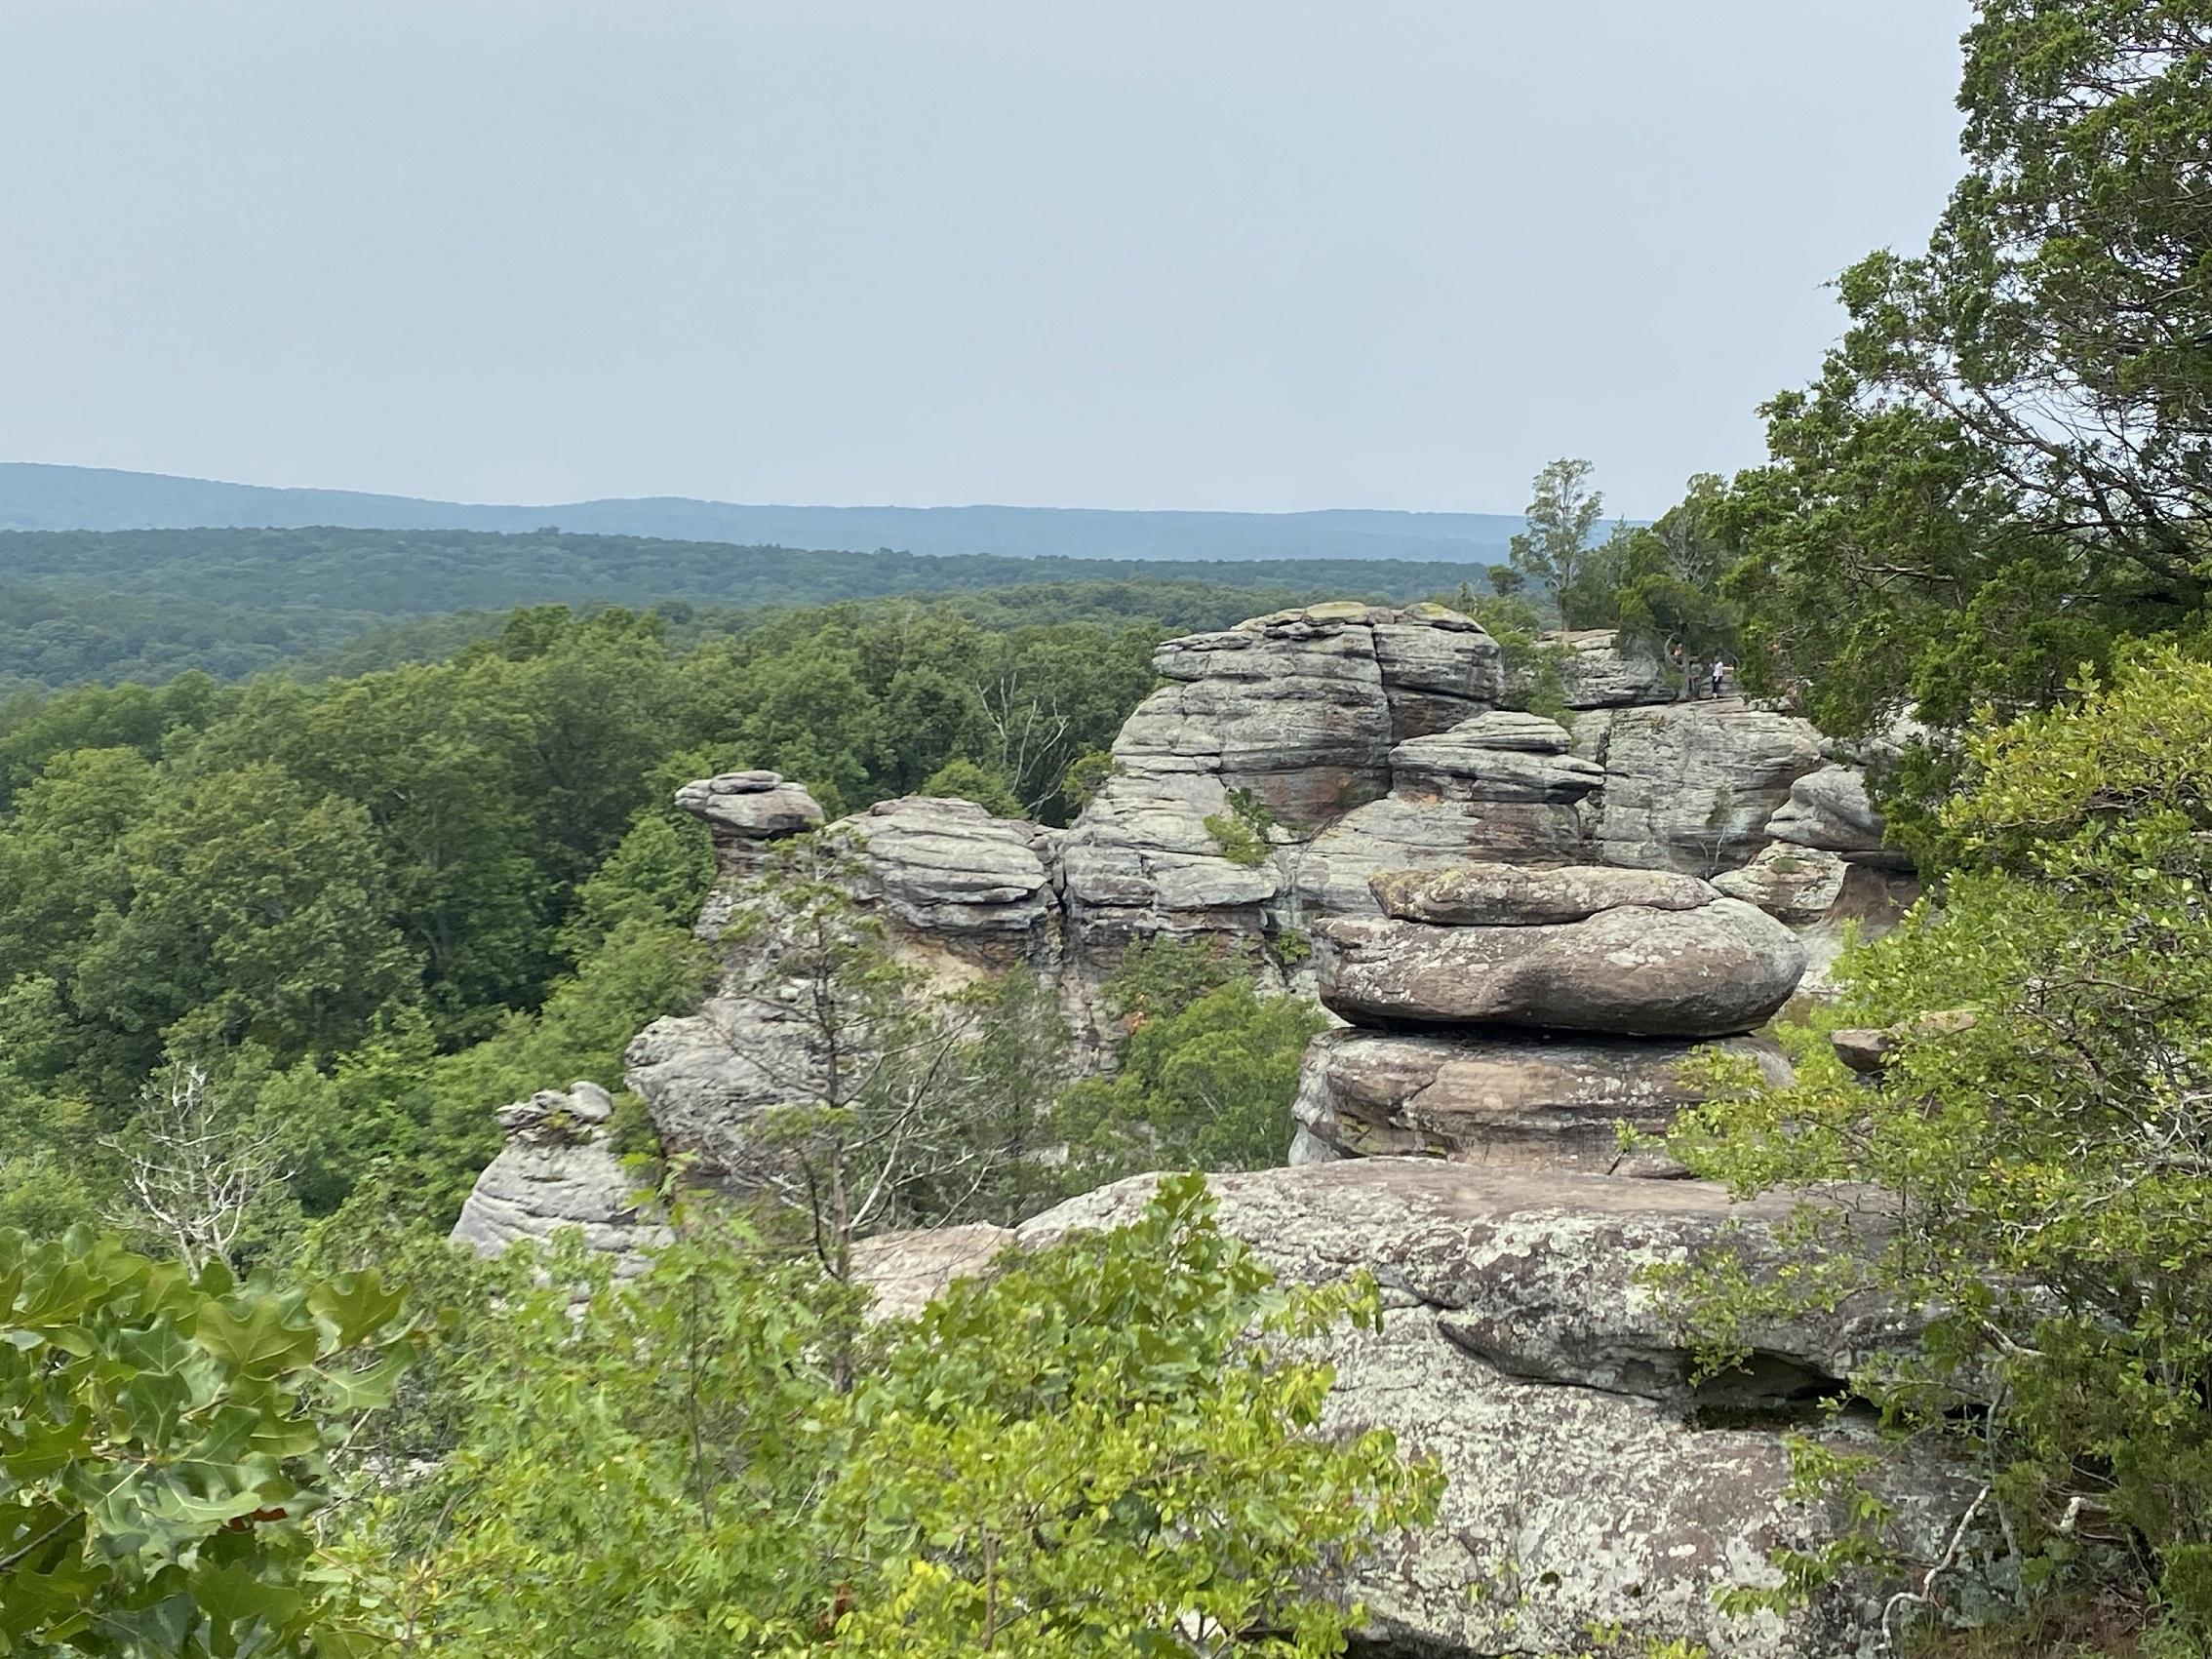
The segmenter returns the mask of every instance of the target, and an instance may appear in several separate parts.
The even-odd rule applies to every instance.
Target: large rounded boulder
[[[1689,1040],[1753,1031],[1771,1017],[1795,991],[1807,964],[1805,948],[1790,930],[1753,905],[1721,896],[1703,883],[1632,897],[1567,921],[1482,923],[1482,916],[1566,915],[1613,896],[1587,869],[1537,872],[1470,866],[1407,882],[1378,878],[1374,888],[1385,918],[1337,920],[1320,928],[1319,990],[1324,1006],[1354,1024],[1525,1027]],[[1446,925],[1407,918],[1442,914],[1468,917],[1465,924]]]

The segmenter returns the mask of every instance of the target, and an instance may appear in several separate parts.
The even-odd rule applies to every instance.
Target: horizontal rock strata
[[[1576,718],[1575,752],[1600,765],[1604,772],[1603,810],[1594,844],[1595,861],[1639,868],[1679,870],[1701,876],[1747,863],[1766,842],[1768,820],[1786,802],[1796,781],[1823,765],[1821,732],[1804,720],[1729,698],[1589,713]]]
[[[1623,1150],[1619,1127],[1661,1137],[1683,1108],[1704,1098],[1692,1078],[1699,1045],[1603,1038],[1395,1035],[1351,1029],[1325,1033],[1316,1041],[1304,1063],[1294,1113],[1305,1132],[1335,1157],[1418,1156],[1503,1169],[1557,1169],[1625,1176],[1679,1176],[1681,1167],[1656,1144]],[[1759,1040],[1735,1038],[1718,1047],[1751,1059],[1774,1082],[1787,1083],[1791,1072],[1776,1047]]]

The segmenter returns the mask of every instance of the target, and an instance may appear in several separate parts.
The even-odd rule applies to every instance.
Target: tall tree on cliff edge
[[[1602,494],[1589,487],[1592,465],[1587,459],[1561,458],[1546,465],[1533,481],[1532,497],[1525,511],[1527,530],[1511,537],[1509,556],[1512,568],[1525,574],[1547,593],[1559,614],[1560,627],[1572,628],[1579,619],[1577,603],[1588,573],[1595,533],[1603,513]]]
[[[1830,731],[1865,731],[1911,701],[1934,724],[1955,727],[1981,701],[2009,712],[2060,699],[2084,663],[2102,668],[2120,640],[2155,634],[2200,635],[2205,627],[2212,489],[2212,0],[1983,0],[1967,36],[1961,93],[1965,172],[1922,255],[1871,254],[1838,282],[1851,326],[1813,385],[1766,405],[1770,464],[1738,476],[1726,506],[1727,529],[1743,557],[1730,585],[1749,614],[1753,673],[1776,689],[1792,689]]]

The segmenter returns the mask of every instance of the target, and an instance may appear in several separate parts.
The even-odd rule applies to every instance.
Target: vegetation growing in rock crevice
[[[1296,1126],[1290,1114],[1303,1049],[1327,1020],[1306,998],[1261,990],[1250,968],[1218,941],[1161,938],[1133,943],[1104,989],[1103,1006],[1126,1029],[1111,1076],[1080,1080],[1063,1093],[1053,1118],[1053,1132],[1068,1145],[1068,1190],[1080,1192],[1126,1174],[1165,1166],[1228,1170],[1276,1166],[1283,1162]]]

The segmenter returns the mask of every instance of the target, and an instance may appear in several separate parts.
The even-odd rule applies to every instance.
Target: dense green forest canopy
[[[1001,615],[1026,606],[1033,620],[1154,618],[1184,628],[1217,625],[1299,600],[1359,594],[1383,599],[1416,597],[1464,580],[1470,566],[1381,560],[1251,560],[1184,562],[812,551],[611,535],[311,529],[0,533],[0,685],[62,686],[89,681],[158,681],[192,668],[231,680],[302,656],[340,652],[362,634],[447,612],[475,613],[406,637],[402,652],[437,653],[494,629],[506,609],[542,603],[661,609],[699,627],[730,627],[738,615],[790,606],[900,595],[994,595]],[[353,653],[339,659],[344,671],[385,665]],[[1033,601],[1013,597],[1019,587],[1044,589]]]
[[[330,1206],[379,1165],[408,1167],[416,1192],[447,1216],[496,1141],[490,1109],[573,1075],[619,1086],[619,1050],[640,1025],[697,997],[704,970],[685,941],[712,868],[702,828],[668,806],[681,781],[735,767],[770,767],[809,784],[832,814],[930,788],[1064,822],[1076,764],[1101,751],[1153,682],[1150,652],[1168,625],[1154,621],[981,622],[945,604],[892,603],[785,612],[678,646],[661,614],[543,607],[516,612],[447,659],[313,682],[264,676],[238,687],[190,673],[160,687],[86,687],[0,703],[0,1207],[90,1215],[106,1142],[144,1105],[146,1085],[183,1064],[213,1067],[238,1094],[282,1093],[294,1191],[309,1212]]]

